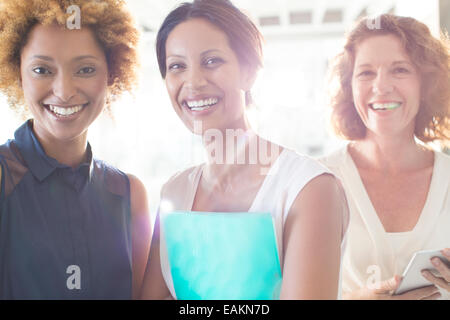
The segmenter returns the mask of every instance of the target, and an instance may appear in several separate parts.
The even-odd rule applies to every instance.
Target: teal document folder
[[[263,300],[278,299],[282,278],[274,225],[272,216],[268,213],[237,213],[173,212],[162,215],[162,224],[172,278],[177,299],[199,300],[236,299]]]

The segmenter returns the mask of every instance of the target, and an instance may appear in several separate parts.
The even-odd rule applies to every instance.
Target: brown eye
[[[210,67],[214,67],[222,64],[224,61],[223,59],[216,57],[211,57],[213,58],[209,58],[205,59],[204,64],[205,66]]]
[[[51,72],[47,69],[43,67],[36,67],[38,68],[34,68],[33,71],[34,72],[37,74],[42,75],[51,74]]]
[[[183,65],[179,63],[173,63],[168,66],[168,70],[171,71],[176,71],[180,70],[184,68],[184,65]]]
[[[91,67],[85,67],[81,69],[78,72],[78,74],[82,74],[83,75],[87,74],[91,74],[95,72],[96,71],[95,68]]]
[[[375,75],[375,72],[368,70],[364,70],[366,71],[363,71],[357,74],[357,78],[365,80],[363,79],[369,79]]]
[[[373,72],[369,71],[364,71],[359,74],[361,76],[368,76],[373,74]]]
[[[405,68],[401,67],[396,68],[394,69],[394,73],[398,73],[403,74],[409,73],[409,70]]]

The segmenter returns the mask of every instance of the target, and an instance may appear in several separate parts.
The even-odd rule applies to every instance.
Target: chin
[[[55,131],[53,135],[57,140],[62,141],[68,141],[68,142],[76,139],[83,135],[88,130],[75,130],[77,131],[72,131],[66,132],[68,131],[63,132],[57,131],[56,133]]]
[[[88,127],[84,126],[80,126],[80,125],[76,123],[70,124],[72,125],[66,124],[62,124],[50,122],[46,122],[45,124],[38,124],[40,133],[48,135],[59,141],[69,141],[73,140],[82,135],[86,132]],[[35,133],[36,131],[36,121],[35,123]]]
[[[398,136],[403,135],[403,131],[401,128],[395,127],[393,127],[381,126],[376,128],[370,129],[375,135],[381,137],[392,138]]]

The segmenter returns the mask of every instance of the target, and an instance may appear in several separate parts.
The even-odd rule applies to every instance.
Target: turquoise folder
[[[196,300],[236,299],[263,300],[278,299],[282,279],[273,219],[269,213],[237,213],[174,212],[162,215],[162,225],[174,287],[177,299]]]

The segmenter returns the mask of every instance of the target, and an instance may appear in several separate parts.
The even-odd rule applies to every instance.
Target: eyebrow
[[[213,52],[220,52],[220,50],[216,49],[210,49],[208,50],[207,50],[201,53],[202,57],[203,56]]]
[[[403,64],[407,64],[412,65],[412,63],[408,61],[404,60],[398,60],[400,61],[395,61],[391,64],[394,65]],[[370,67],[373,66],[369,63],[364,63],[366,64],[361,64],[356,67],[358,68],[366,67]]]
[[[218,49],[208,49],[210,50],[206,50],[200,53],[202,54],[199,55],[204,56],[213,52],[222,52]],[[178,58],[183,58],[186,56],[175,54],[171,54],[173,55],[168,55],[167,58],[173,57]]]
[[[35,55],[31,57],[30,60],[33,59],[39,59],[51,62],[55,60],[51,57],[43,55]],[[71,60],[76,61],[78,61],[86,59],[94,59],[98,60],[98,58],[94,56],[90,55],[81,55],[83,56],[79,56]]]
[[[412,63],[408,61],[404,60],[400,60],[402,61],[395,61],[394,60],[393,65],[400,64],[407,64],[412,65]]]

